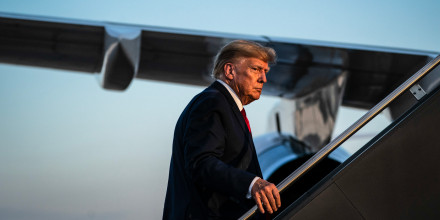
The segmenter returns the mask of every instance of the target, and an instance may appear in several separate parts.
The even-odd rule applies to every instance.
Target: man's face
[[[235,62],[231,63],[231,69],[232,73],[231,82],[231,86],[237,94],[243,105],[246,105],[250,103],[255,100],[258,100],[262,92],[263,84],[267,82],[266,75],[269,70],[268,63],[264,61],[257,58],[238,58]]]

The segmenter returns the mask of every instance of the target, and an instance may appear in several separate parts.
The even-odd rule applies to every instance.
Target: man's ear
[[[232,63],[226,63],[224,66],[224,74],[226,78],[227,79],[232,80],[234,77],[235,71],[233,66]]]

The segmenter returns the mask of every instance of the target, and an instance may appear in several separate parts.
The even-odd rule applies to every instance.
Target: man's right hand
[[[275,185],[260,178],[254,184],[251,191],[251,194],[255,201],[261,213],[265,213],[265,210],[269,212],[271,214],[275,211],[279,210],[278,209],[281,205],[281,201],[280,197],[279,192]]]

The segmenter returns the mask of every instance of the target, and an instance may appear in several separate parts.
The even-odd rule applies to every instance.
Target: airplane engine
[[[299,80],[298,87],[303,89],[295,93],[302,94],[292,98],[282,98],[279,103],[275,106],[270,113],[268,125],[268,130],[291,134],[299,140],[308,144],[310,152],[317,152],[330,141],[334,127],[338,110],[342,102],[346,81],[349,74],[345,71],[340,71],[338,75],[334,76],[332,79],[328,79],[326,72],[322,72],[318,75],[315,70],[314,74],[307,74]]]

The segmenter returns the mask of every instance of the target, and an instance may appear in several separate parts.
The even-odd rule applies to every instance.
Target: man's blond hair
[[[234,60],[241,57],[250,58],[256,58],[264,61],[270,64],[274,64],[276,60],[276,53],[274,49],[269,47],[265,47],[258,43],[250,41],[242,40],[235,40],[225,45],[218,53],[215,58],[214,64],[212,72],[212,78],[219,79],[222,74],[224,70],[224,65],[227,63],[234,62]]]

